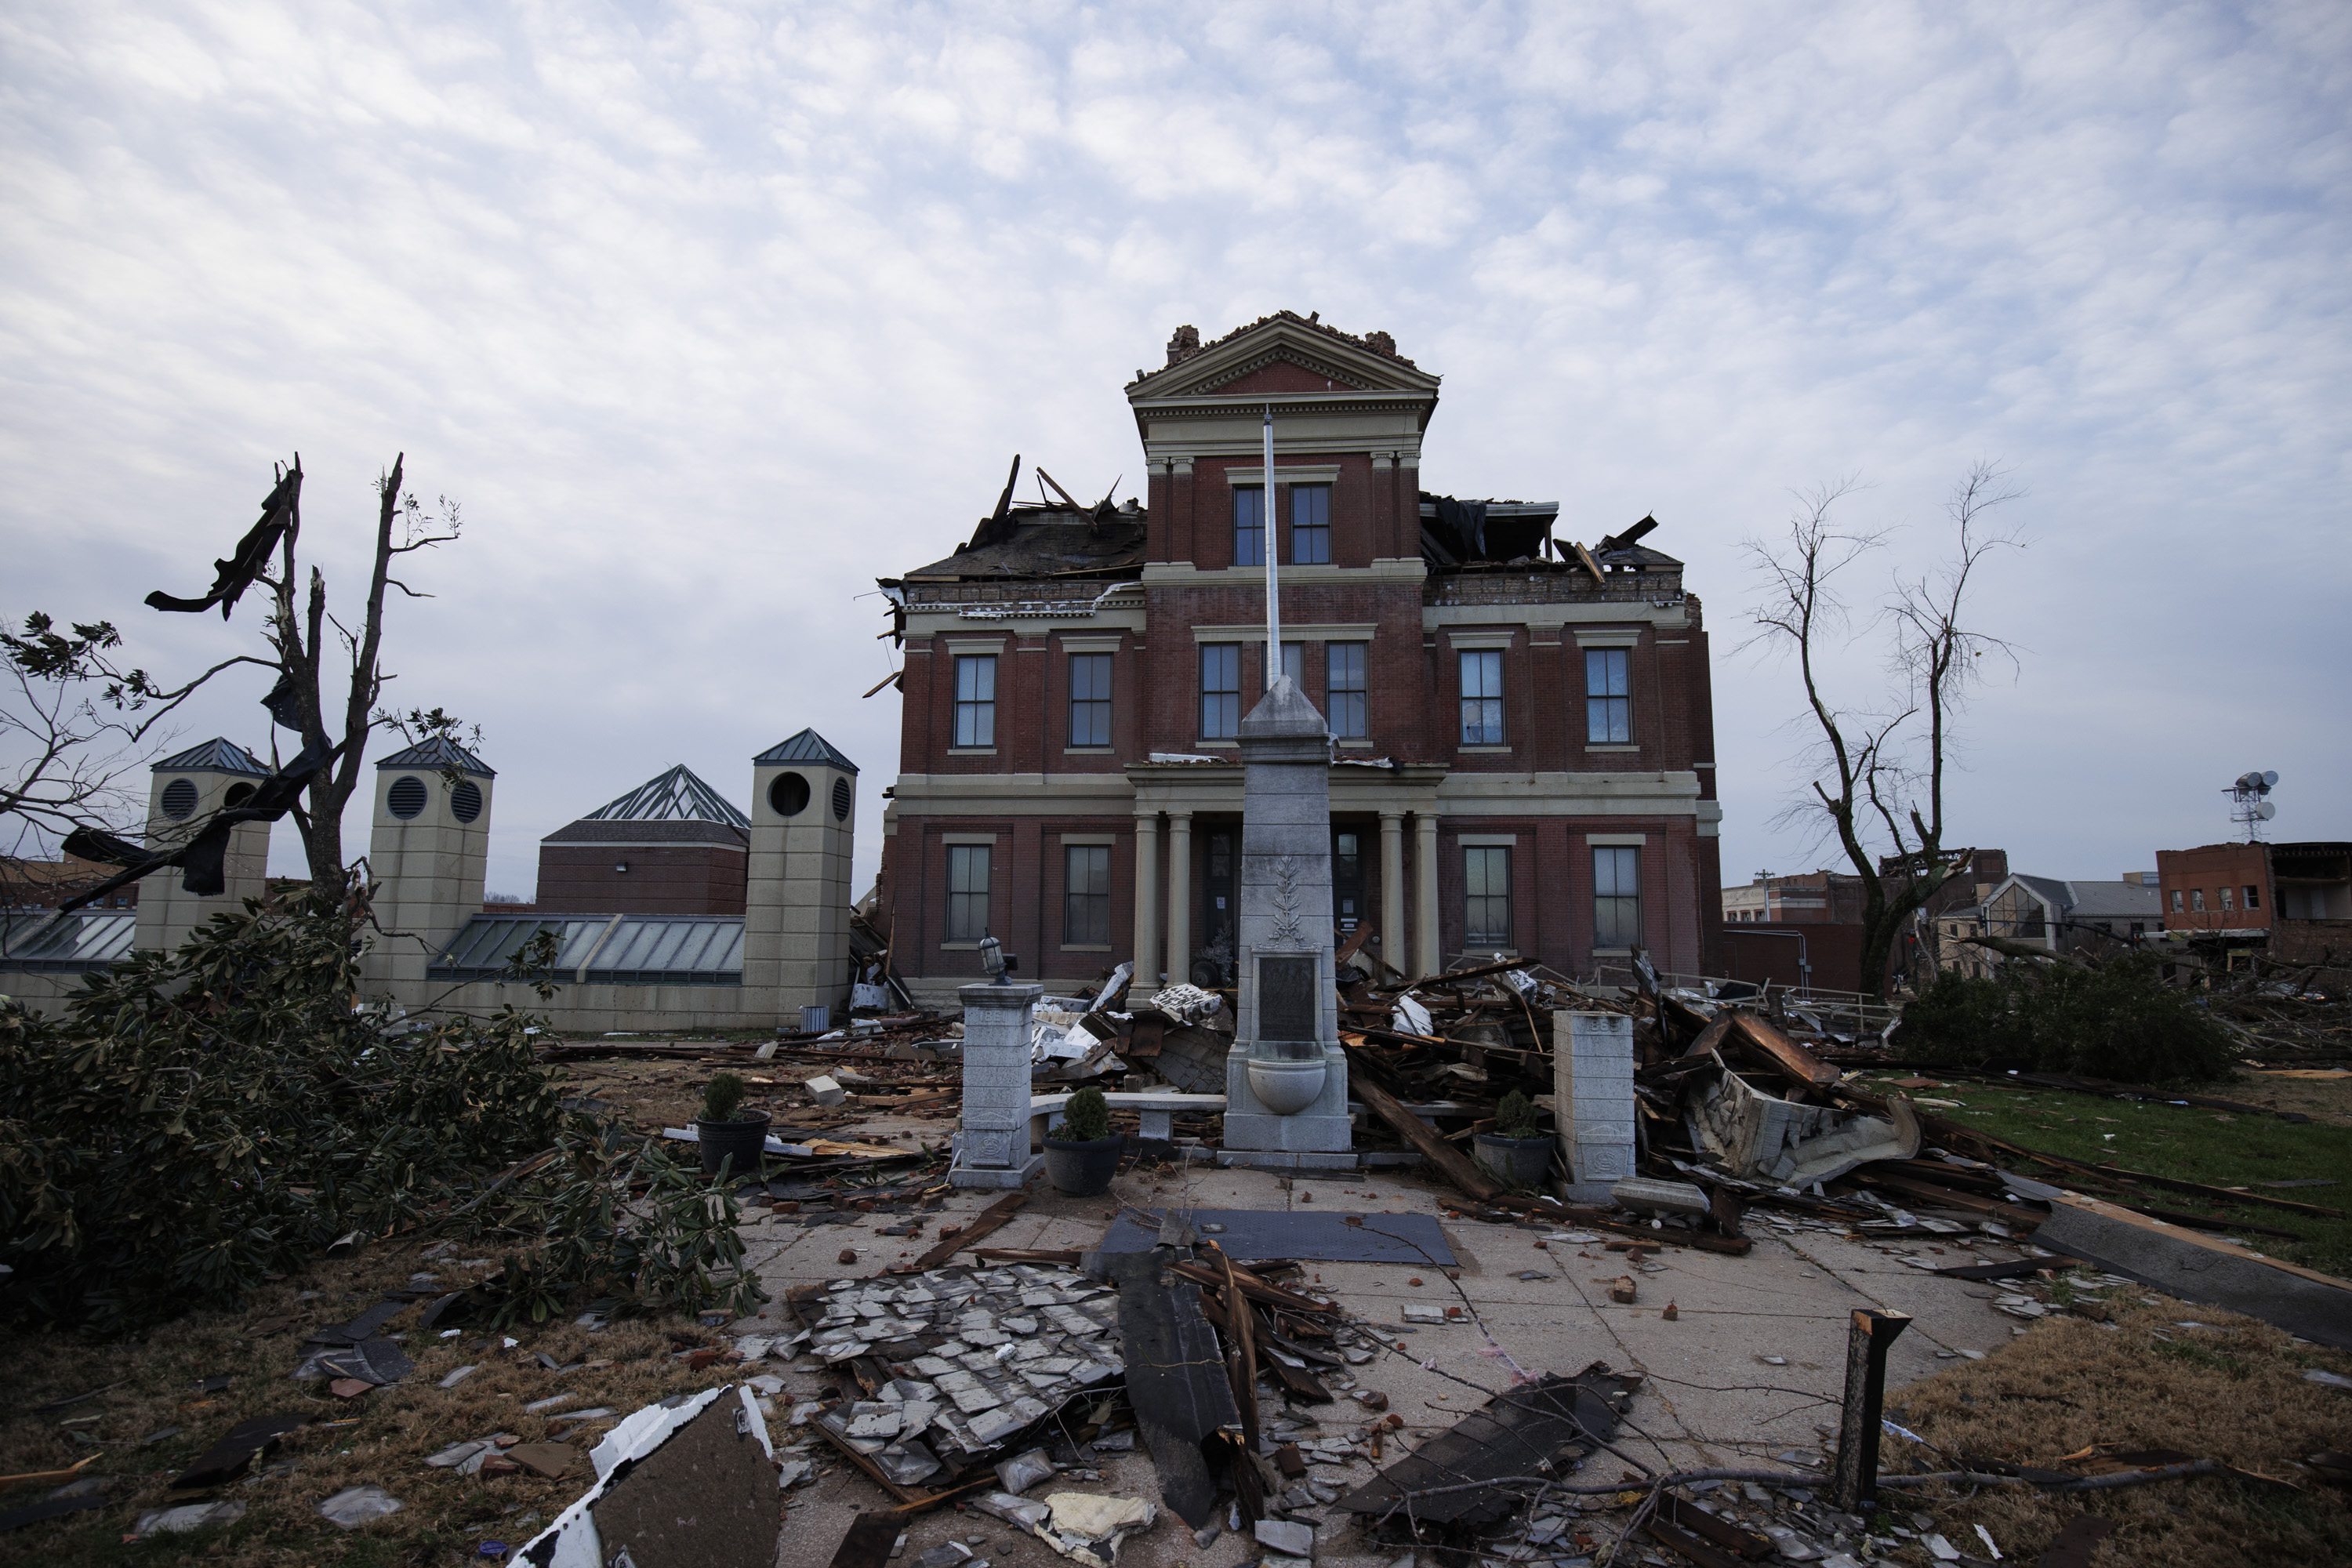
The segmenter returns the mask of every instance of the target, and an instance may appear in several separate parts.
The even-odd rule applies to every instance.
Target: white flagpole
[[[1279,531],[1275,516],[1275,447],[1271,403],[1265,407],[1264,432],[1264,484],[1262,491],[1262,516],[1267,623],[1265,666],[1265,687],[1270,690],[1282,672],[1277,564]]]

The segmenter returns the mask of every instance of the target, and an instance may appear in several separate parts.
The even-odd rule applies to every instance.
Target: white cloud
[[[1654,510],[1715,627],[1727,871],[1794,864],[1799,847],[1764,825],[1789,788],[1786,673],[1726,658],[1748,587],[1734,547],[1779,521],[1789,489],[1858,469],[1876,481],[1857,514],[1912,523],[1895,560],[1921,556],[1945,487],[1977,456],[2002,458],[2030,484],[2034,551],[2000,569],[1987,616],[2034,649],[2021,681],[1979,703],[1960,799],[1974,836],[2058,873],[2106,875],[2221,832],[2218,784],[2256,763],[2283,772],[2281,829],[2340,837],[2352,813],[2343,726],[2347,358],[2347,16],[2336,5],[2165,6],[1209,6],[1181,14],[1055,6],[459,6],[21,5],[0,20],[0,455],[8,609],[113,616],[159,669],[214,658],[248,630],[140,609],[146,589],[196,582],[293,447],[312,471],[310,535],[341,587],[353,584],[371,476],[403,447],[418,488],[464,499],[473,534],[419,571],[440,597],[399,610],[399,699],[481,717],[501,776],[494,886],[528,889],[536,837],[677,760],[740,797],[751,752],[811,723],[865,763],[863,868],[878,853],[879,787],[896,768],[896,698],[857,699],[887,668],[869,580],[944,554],[990,503],[1015,449],[1083,491],[1140,468],[1119,386],[1185,321],[1211,334],[1282,305],[1387,331],[1446,382],[1425,478],[1440,489],[1557,498],[1587,539]],[[202,732],[261,733],[243,692],[205,710]]]

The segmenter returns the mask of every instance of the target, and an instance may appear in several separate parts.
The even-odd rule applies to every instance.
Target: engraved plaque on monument
[[[1257,1038],[1266,1041],[1315,1041],[1318,1034],[1315,990],[1317,962],[1313,955],[1264,955],[1258,959],[1257,989]]]

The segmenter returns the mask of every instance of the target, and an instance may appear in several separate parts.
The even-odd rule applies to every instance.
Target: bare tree
[[[67,849],[128,868],[89,898],[168,865],[182,867],[192,891],[218,892],[228,831],[241,823],[294,817],[314,885],[337,897],[353,890],[342,844],[341,816],[361,778],[368,735],[377,726],[395,728],[413,738],[457,732],[460,721],[438,710],[401,715],[383,711],[384,609],[389,590],[427,598],[392,574],[397,558],[459,537],[461,509],[444,497],[433,516],[403,486],[404,456],[378,480],[373,565],[363,605],[352,625],[331,613],[324,574],[298,561],[303,472],[298,457],[278,468],[260,516],[226,559],[216,561],[214,586],[197,599],[153,592],[145,602],[160,611],[194,614],[218,606],[226,621],[247,590],[259,583],[271,595],[262,630],[265,654],[236,654],[177,686],[166,686],[141,668],[120,668],[110,653],[121,641],[110,624],[76,625],[72,640],[58,637],[46,616],[31,617],[26,638],[5,637],[6,654],[35,702],[27,717],[87,710],[90,717],[65,733],[43,776],[52,782],[17,805],[0,796],[0,809],[33,821],[47,799],[61,802],[40,826],[68,829]],[[100,794],[89,795],[87,810],[64,800],[75,777],[119,781],[135,763],[100,761],[89,743],[109,738],[132,745],[218,676],[241,664],[276,672],[276,681],[261,700],[275,726],[293,731],[303,742],[293,758],[281,757],[273,731],[269,753],[275,771],[252,795],[191,826],[188,840],[170,853],[151,853],[108,832],[118,813],[98,810]],[[96,700],[67,696],[95,680],[104,689]]]
[[[0,632],[0,649],[13,689],[0,700],[0,748],[13,758],[0,780],[0,816],[16,830],[8,836],[18,853],[44,839],[59,839],[79,826],[130,822],[141,799],[133,775],[151,757],[153,747],[142,747],[145,728],[105,712],[89,688],[96,677],[92,658],[120,644],[119,634],[106,622],[72,626],[70,636],[58,632],[48,616],[37,613],[26,617],[23,636]]]
[[[1954,744],[1954,721],[1979,679],[1987,654],[2015,659],[2009,645],[1969,625],[1969,595],[1987,557],[1998,549],[2022,547],[2018,534],[1989,528],[1986,514],[2020,496],[1998,467],[1979,461],[1955,487],[1946,509],[1953,531],[1949,553],[1941,564],[1913,578],[1895,577],[1870,626],[1885,639],[1886,688],[1874,706],[1849,705],[1831,694],[1822,656],[1853,622],[1838,580],[1886,542],[1889,530],[1849,531],[1832,521],[1832,512],[1860,487],[1851,479],[1802,493],[1783,541],[1748,543],[1767,586],[1753,616],[1759,631],[1747,646],[1777,647],[1795,654],[1812,728],[1811,794],[1791,805],[1784,817],[1811,823],[1824,838],[1834,837],[1860,879],[1864,894],[1862,973],[1864,988],[1884,995],[1891,951],[1904,923],[1974,857],[1974,849],[1948,847],[1945,791]]]

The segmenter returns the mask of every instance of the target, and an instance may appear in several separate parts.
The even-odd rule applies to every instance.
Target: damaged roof
[[[949,557],[906,574],[906,580],[954,581],[963,579],[1139,576],[1146,558],[1148,512],[1131,502],[1125,508],[1100,507],[1091,512],[1073,508],[1036,506],[1010,508],[1002,517],[982,520],[972,542]]]

